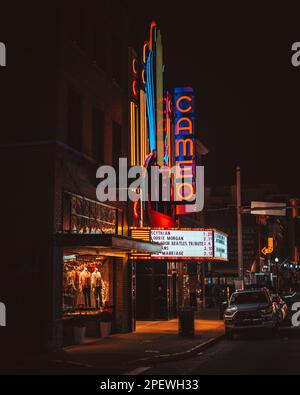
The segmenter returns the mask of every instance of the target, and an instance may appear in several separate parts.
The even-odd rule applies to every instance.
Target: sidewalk
[[[146,366],[151,366],[159,362],[166,360],[189,357],[194,352],[200,352],[201,346],[206,345],[211,341],[220,337],[224,334],[224,329],[223,322],[218,319],[218,311],[214,310],[208,310],[200,314],[195,321],[195,337],[191,338],[186,338],[178,336],[178,320],[174,319],[169,321],[150,321],[138,322],[136,333],[118,334],[113,335],[108,338],[92,339],[86,339],[84,345],[64,347],[63,352],[53,355],[42,363],[39,362],[38,373],[73,374],[121,374],[128,373],[137,367]]]

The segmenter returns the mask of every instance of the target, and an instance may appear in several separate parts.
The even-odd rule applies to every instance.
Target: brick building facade
[[[63,298],[64,254],[74,251],[78,254],[104,257],[108,261],[112,289],[110,297],[113,305],[113,331],[126,332],[132,330],[132,308],[131,265],[128,261],[128,255],[133,245],[127,235],[129,210],[126,203],[112,204],[104,210],[116,214],[115,230],[105,235],[98,231],[99,241],[96,246],[89,244],[91,229],[75,229],[85,237],[83,252],[77,242],[71,241],[66,247],[63,239],[65,232],[72,238],[74,231],[72,227],[66,228],[66,195],[78,196],[79,201],[85,202],[101,211],[101,207],[96,201],[96,170],[100,164],[115,164],[119,157],[128,157],[128,106],[127,75],[128,65],[127,18],[122,1],[111,1],[71,3],[63,2],[55,5],[26,6],[17,17],[18,31],[24,30],[23,38],[17,37],[11,25],[4,30],[11,53],[8,70],[1,72],[0,79],[4,94],[1,100],[1,115],[3,130],[1,138],[1,174],[4,187],[2,196],[3,220],[6,229],[2,240],[5,247],[1,251],[1,265],[5,270],[6,275],[0,278],[1,300],[7,307],[7,327],[1,328],[3,347],[7,345],[11,354],[15,350],[24,349],[31,352],[60,347],[64,343]],[[142,248],[138,242],[134,242],[134,249]],[[101,246],[102,238],[106,244]]]

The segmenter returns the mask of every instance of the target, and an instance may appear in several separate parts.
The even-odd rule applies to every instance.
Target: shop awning
[[[161,245],[141,240],[137,240],[123,236],[108,234],[71,234],[61,233],[56,235],[56,244],[59,246],[75,252],[80,250],[80,253],[92,254],[117,253],[115,254],[142,253],[153,253],[161,251]]]

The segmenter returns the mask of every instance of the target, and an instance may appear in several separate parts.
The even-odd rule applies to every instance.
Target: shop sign
[[[215,258],[228,259],[228,252],[227,241],[227,237],[225,234],[215,231],[214,232],[214,256]]]
[[[177,173],[175,179],[175,200],[180,201],[191,201],[195,199],[195,173],[196,159],[194,142],[195,136],[195,114],[194,93],[192,88],[188,87],[182,88],[174,88],[174,114],[175,136],[174,140],[175,144],[175,160],[176,164],[180,170]],[[186,214],[186,209],[185,205],[179,205],[176,210],[177,214]]]
[[[115,208],[92,200],[81,196],[69,193],[65,193],[64,212],[64,231],[69,231],[73,233],[108,234],[117,234],[118,218],[118,210]]]

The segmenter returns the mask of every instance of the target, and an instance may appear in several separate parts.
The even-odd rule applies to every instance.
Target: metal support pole
[[[243,257],[243,250],[242,229],[242,212],[241,191],[241,182],[240,167],[236,167],[236,181],[237,213],[237,236],[238,258],[238,272],[239,280],[241,281],[242,285],[242,290],[244,287],[244,278]]]

